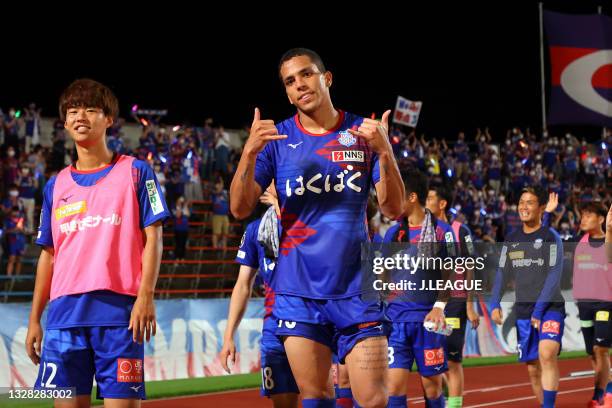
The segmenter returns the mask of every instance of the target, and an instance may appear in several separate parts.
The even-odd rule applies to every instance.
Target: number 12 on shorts
[[[41,387],[48,388],[56,388],[57,386],[58,385],[52,383],[57,373],[57,366],[55,363],[47,362],[43,362],[43,372],[41,378]],[[48,368],[49,370],[49,376],[47,380],[45,382],[45,375],[47,371]]]

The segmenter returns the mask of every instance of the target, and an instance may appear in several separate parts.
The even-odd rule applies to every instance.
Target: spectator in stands
[[[214,248],[219,248],[219,237],[221,234],[221,248],[225,249],[227,245],[227,236],[229,232],[229,198],[227,190],[224,187],[224,183],[222,178],[218,178],[214,186],[214,190],[211,196],[213,210],[212,221],[212,244]]]
[[[176,200],[176,206],[173,211],[174,219],[175,258],[177,260],[185,260],[186,245],[188,239],[190,208],[189,202],[186,202],[184,197],[182,196]]]
[[[224,130],[223,126],[220,126],[217,131],[216,137],[215,154],[215,171],[225,179],[228,175],[228,166],[230,155],[230,138],[229,134]]]
[[[4,235],[6,238],[6,246],[9,257],[7,267],[7,275],[12,276],[14,271],[16,275],[19,275],[21,271],[21,257],[23,254],[25,248],[24,223],[23,213],[18,206],[14,206],[9,216],[4,219]]]
[[[2,212],[5,217],[10,216],[13,208],[16,207],[21,211],[23,211],[23,205],[20,199],[19,194],[19,187],[15,184],[11,184],[8,191],[8,195],[2,202]]]
[[[19,172],[19,161],[16,153],[16,149],[12,146],[9,146],[6,153],[7,157],[3,159],[3,181],[5,185],[10,185],[15,183]]]
[[[31,169],[25,165],[21,167],[21,171],[17,178],[16,183],[19,188],[20,201],[24,209],[26,216],[25,232],[29,234],[34,231],[34,220],[35,198],[36,191],[38,187],[38,183],[31,173]]]

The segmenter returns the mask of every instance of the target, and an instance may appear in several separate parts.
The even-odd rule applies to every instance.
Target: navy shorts
[[[388,336],[389,324],[384,312],[383,302],[377,301],[366,301],[360,296],[355,296],[350,298],[325,300],[311,299],[288,295],[276,294],[273,314],[278,322],[275,334],[280,337],[295,336],[307,338],[325,345],[337,354],[339,362],[343,364],[346,356],[359,340],[370,337]]]
[[[467,320],[466,301],[450,301],[445,308],[446,324],[454,329],[452,332],[446,339],[447,346],[446,348],[448,361],[462,362],[463,356],[463,350],[465,342],[465,335]]]
[[[94,376],[97,383],[97,398],[145,399],[144,358],[144,344],[133,343],[132,332],[125,326],[117,327],[81,327],[61,329],[45,329],[42,353],[38,375],[35,385],[36,390],[60,387],[76,387],[76,395],[91,395]]]
[[[584,339],[586,352],[591,355],[593,354],[593,347],[598,346],[610,348],[612,344],[612,326],[611,322],[612,308],[612,302],[579,301],[578,304],[579,316]]]

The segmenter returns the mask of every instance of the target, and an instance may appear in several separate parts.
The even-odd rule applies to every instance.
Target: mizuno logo
[[[516,248],[519,244],[520,243],[516,243],[511,245],[513,247],[511,248]]]
[[[73,195],[70,195],[64,198],[60,198],[60,202],[61,201],[67,202]]]
[[[604,338],[596,338],[597,343],[598,342],[601,342],[605,340]]]
[[[302,140],[301,142],[294,144],[289,144],[287,145],[294,149],[301,145],[303,142]]]
[[[134,392],[138,392],[139,390],[142,386],[143,385],[138,385],[140,386],[134,386],[130,387]]]
[[[457,351],[453,351],[455,352],[449,352],[450,355],[456,355],[460,352]]]
[[[434,367],[435,370],[438,371],[442,368],[442,366],[441,366]]]

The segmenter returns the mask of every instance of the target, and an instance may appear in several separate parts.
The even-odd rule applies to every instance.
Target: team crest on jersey
[[[356,138],[350,133],[346,129],[345,131],[339,132],[338,142],[342,145],[348,147],[352,146],[353,145],[357,142]]]
[[[540,249],[542,247],[543,239],[541,238],[539,238],[535,240],[534,245],[534,249]]]

